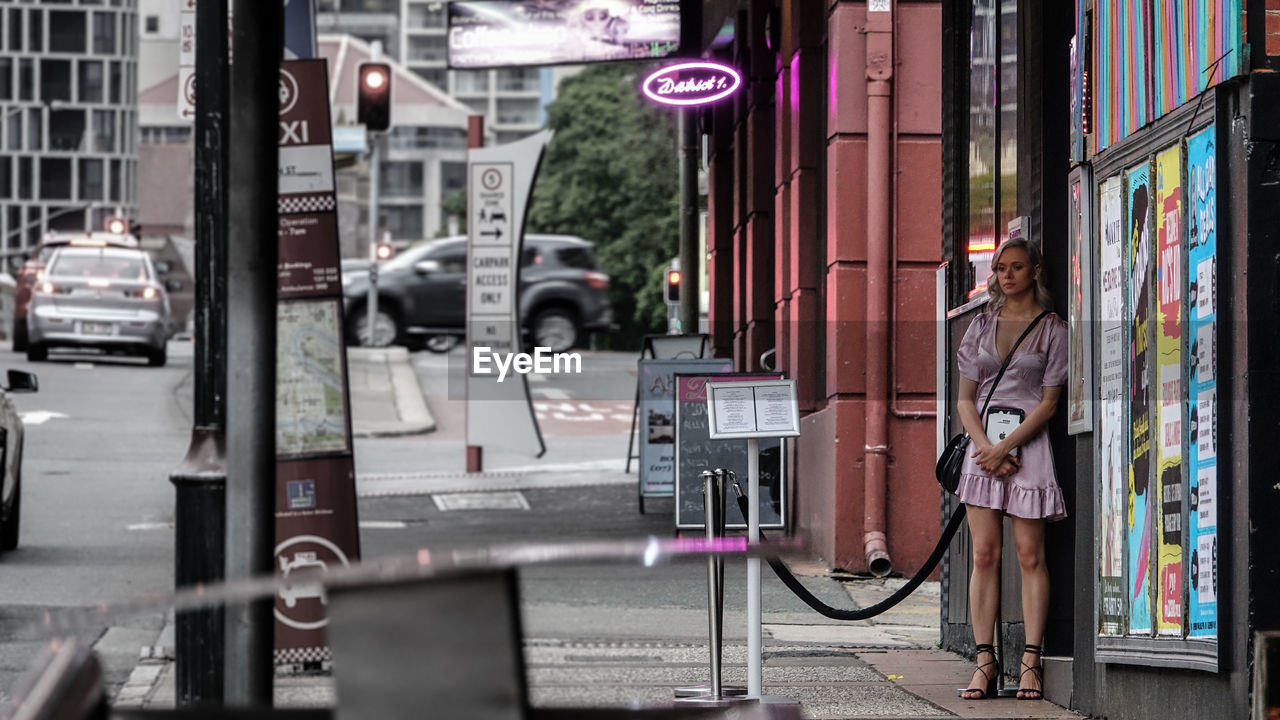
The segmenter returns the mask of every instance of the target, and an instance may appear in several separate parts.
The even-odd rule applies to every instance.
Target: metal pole
[[[700,154],[696,110],[681,108],[678,112],[678,135],[680,139],[679,166],[680,218],[679,256],[681,273],[679,313],[679,332],[683,334],[699,333],[700,279],[698,275],[698,237],[699,198],[697,177]]]
[[[229,364],[227,428],[227,577],[230,581],[273,573],[275,482],[275,392],[276,338],[279,67],[283,52],[283,4],[256,0],[234,0],[234,62],[231,74],[234,103],[231,115],[231,167],[230,222],[228,265],[228,357],[236,360]],[[271,599],[227,607],[226,703],[230,705],[270,707],[274,698],[272,658],[274,627]]]
[[[468,119],[467,140],[467,146],[469,150],[483,148],[485,140],[484,133],[484,115],[470,115]],[[468,436],[465,454],[465,467],[467,472],[483,472],[483,446],[477,445],[472,445]],[[470,328],[467,327],[467,353],[470,358],[471,344],[474,339],[469,336]],[[469,203],[470,183],[470,176],[468,182],[467,198]],[[470,373],[464,373],[469,383]],[[470,232],[472,228],[468,219],[468,231]],[[468,152],[468,163],[471,155]],[[469,398],[469,385],[467,390]]]
[[[720,596],[720,588],[717,557],[712,555],[708,557],[708,608],[710,648],[710,696],[718,699],[721,695],[721,646],[720,608],[717,603]],[[715,471],[707,470],[702,472],[704,483],[704,517],[706,528],[705,534],[708,541],[713,541],[718,537],[717,532],[719,528],[716,500],[719,496],[717,489],[719,478]]]
[[[375,135],[371,140],[370,166],[369,175],[368,232],[369,256],[371,263],[378,263],[377,251],[380,171],[380,137]],[[376,282],[377,274],[374,270],[370,275],[369,289],[367,299],[367,338],[361,338],[364,345],[372,347],[376,344],[376,323],[378,300]]]
[[[225,527],[226,465],[224,432],[226,379],[226,246],[227,160],[226,131],[229,82],[227,63],[227,0],[210,0],[196,5],[195,221],[195,340],[194,411],[192,437],[185,459],[169,476],[175,487],[175,588],[218,584],[225,576]],[[224,618],[222,608],[175,613],[175,701],[178,706],[221,705],[224,691]]]
[[[749,557],[747,561],[747,642],[748,682],[747,697],[760,699],[762,690],[761,566],[759,557]],[[750,437],[747,444],[748,462],[748,545],[759,544],[760,532],[759,503],[759,439]]]

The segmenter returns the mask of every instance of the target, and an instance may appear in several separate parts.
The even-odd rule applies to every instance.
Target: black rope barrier
[[[826,617],[837,620],[853,621],[867,619],[878,615],[893,607],[913,592],[937,566],[964,518],[966,513],[965,505],[959,503],[932,554],[910,580],[886,599],[867,608],[852,610],[836,608],[826,604],[810,592],[778,558],[769,558],[768,563],[778,577],[788,588],[811,608]],[[739,485],[734,483],[738,504],[743,517],[748,517],[749,507],[747,498]],[[766,539],[762,530],[760,540]]]

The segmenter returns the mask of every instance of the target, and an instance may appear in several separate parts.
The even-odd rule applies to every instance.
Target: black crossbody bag
[[[945,447],[938,460],[935,469],[937,480],[944,489],[953,494],[957,490],[970,438],[966,432],[961,432],[952,437]],[[985,415],[995,389],[1003,376],[1014,354],[1021,343],[1050,311],[1045,310],[1032,321],[1019,337],[1010,349],[989,391],[979,416],[981,418]]]

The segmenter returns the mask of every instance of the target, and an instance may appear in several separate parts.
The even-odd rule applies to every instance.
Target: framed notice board
[[[702,471],[725,468],[735,473],[737,481],[745,491],[748,485],[747,450],[748,442],[746,438],[714,440],[710,438],[705,385],[708,381],[724,382],[737,380],[780,380],[785,378],[781,373],[751,373],[687,374],[677,373],[675,377],[675,466],[676,526],[678,530],[705,530]],[[760,483],[759,493],[760,526],[765,529],[784,529],[786,516],[785,443],[775,437],[758,440]],[[739,509],[733,489],[729,487],[726,493],[726,528],[747,530],[747,522]]]
[[[712,373],[729,372],[732,368],[732,360],[727,358],[689,358],[685,359],[641,359],[638,364],[638,403],[640,426],[640,497],[672,497],[674,493],[675,460],[674,385],[675,373]]]

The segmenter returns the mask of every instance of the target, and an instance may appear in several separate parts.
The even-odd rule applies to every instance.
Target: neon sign
[[[700,61],[682,63],[663,68],[646,77],[642,86],[643,92],[651,99],[659,103],[681,106],[698,105],[717,101],[733,93],[741,85],[741,76],[733,67],[712,62]]]

